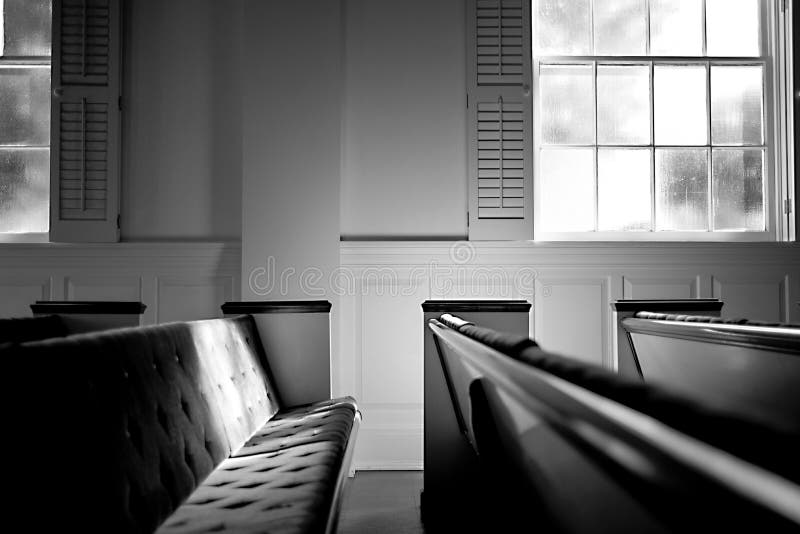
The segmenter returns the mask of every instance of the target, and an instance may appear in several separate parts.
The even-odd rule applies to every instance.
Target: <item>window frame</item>
[[[769,242],[794,240],[795,233],[791,218],[783,209],[786,200],[792,198],[792,176],[790,163],[793,159],[793,147],[789,137],[793,122],[790,114],[791,100],[792,62],[785,59],[792,51],[791,35],[790,6],[771,1],[760,1],[760,35],[761,55],[757,57],[659,56],[538,56],[534,53],[535,9],[536,0],[531,0],[530,35],[532,103],[533,185],[533,229],[534,241],[594,242],[603,241],[655,242],[676,241],[713,242]],[[550,232],[542,230],[541,207],[544,201],[540,179],[541,149],[548,146],[541,142],[541,129],[538,124],[540,104],[540,68],[542,64],[571,64],[592,65],[595,100],[595,127],[597,119],[596,86],[598,65],[615,64],[644,64],[649,66],[650,100],[650,114],[654,118],[653,99],[654,65],[697,64],[706,66],[706,98],[710,117],[710,79],[712,66],[723,64],[763,65],[763,145],[748,145],[764,149],[764,197],[765,231],[658,231],[654,229],[647,231],[580,231]],[[598,221],[598,181],[597,152],[604,146],[598,144],[595,135],[595,144],[585,146],[595,151],[594,177],[595,187],[593,194],[595,229]],[[655,223],[654,171],[651,164],[651,222]],[[651,145],[630,145],[630,148],[647,148],[652,152],[651,160],[657,147],[651,122]],[[709,130],[707,144],[695,147],[714,150]],[[709,154],[709,195],[713,179]],[[713,217],[712,200],[709,196],[709,220]],[[705,49],[707,34],[704,20],[703,39]],[[590,24],[593,28],[593,14],[590,12]]]

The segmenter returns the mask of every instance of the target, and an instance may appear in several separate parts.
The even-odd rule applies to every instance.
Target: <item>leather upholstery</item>
[[[220,465],[198,489],[167,521],[158,531],[162,534],[224,531],[242,533],[276,533],[323,532],[334,494],[334,490],[357,411],[353,399],[347,397],[282,412],[265,424],[247,444]]]
[[[0,344],[7,343],[20,343],[58,337],[63,337],[69,334],[66,326],[60,316],[54,315],[47,315],[49,316],[18,318],[0,319]]]
[[[83,531],[130,532],[153,532],[232,451],[237,451],[256,429],[260,428],[279,408],[276,391],[272,385],[252,317],[246,316],[234,319],[204,321],[108,331],[30,343],[12,349],[16,376],[39,376],[41,389],[35,390],[31,411],[25,418],[32,427],[44,419],[57,436],[66,436],[66,443],[57,447],[59,461],[28,465],[27,474],[32,484],[56,480],[68,489],[59,493],[58,504],[68,517],[60,518],[66,525],[75,520]],[[52,442],[49,447],[40,446],[53,456]],[[34,442],[33,452],[42,453]]]

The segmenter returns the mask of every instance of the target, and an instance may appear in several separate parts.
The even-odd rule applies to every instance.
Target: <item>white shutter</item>
[[[469,189],[469,239],[474,240],[524,240],[533,238],[532,183],[532,159],[530,15],[530,2],[526,0],[470,0],[468,7],[468,69]]]
[[[120,0],[55,0],[53,12],[53,53],[51,124],[51,199],[50,240],[58,242],[111,242],[119,240],[118,216],[119,208],[121,127],[119,106],[121,66],[121,49]]]

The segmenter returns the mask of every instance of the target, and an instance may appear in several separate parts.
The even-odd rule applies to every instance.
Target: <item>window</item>
[[[0,50],[0,240],[34,240],[36,236],[58,242],[111,242],[119,240],[120,128],[121,27],[120,0],[0,0],[0,32],[3,41]]]
[[[792,152],[787,140],[789,98],[786,55],[791,49],[780,2],[764,0],[472,0],[475,22],[469,45],[470,203],[470,239],[606,240],[755,240],[786,239],[789,235],[783,200],[789,198],[788,162]]]
[[[51,0],[0,0],[0,233],[46,233],[49,226],[50,159],[51,10]]]

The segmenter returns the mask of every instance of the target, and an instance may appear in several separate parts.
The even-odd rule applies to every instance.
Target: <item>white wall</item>
[[[345,76],[341,233],[344,238],[458,238],[466,235],[467,195],[465,41],[465,2],[461,0],[345,0]]]
[[[214,240],[241,239],[241,52],[242,0],[136,0],[126,3],[125,30],[123,137],[123,174],[121,229],[123,240]]]
[[[341,157],[342,52],[341,6],[339,1],[325,0],[269,1],[245,0],[244,20],[243,121],[243,234],[242,294],[246,301],[273,298],[324,298],[326,294],[309,294],[301,289],[298,276],[308,267],[319,269],[324,281],[339,264],[339,197]],[[257,292],[248,283],[251,273],[267,267],[268,257],[274,257],[277,272],[295,272],[283,289],[278,279],[271,289],[265,275],[259,279]]]

